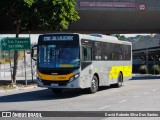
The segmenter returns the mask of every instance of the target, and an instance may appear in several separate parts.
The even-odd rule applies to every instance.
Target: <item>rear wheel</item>
[[[58,95],[62,93],[63,91],[63,89],[53,88],[51,89],[54,94]]]
[[[90,90],[90,93],[96,93],[98,90],[98,80],[96,76],[93,76],[91,83],[91,86],[89,90]]]
[[[119,73],[117,81],[117,84],[115,84],[115,87],[121,87],[123,82],[123,78],[121,73]]]

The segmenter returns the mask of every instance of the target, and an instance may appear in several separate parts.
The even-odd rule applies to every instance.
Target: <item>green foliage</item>
[[[24,0],[25,4],[26,2],[28,6],[31,7],[33,5],[34,1],[35,0]]]
[[[42,28],[51,28],[57,30],[68,29],[69,24],[78,20],[79,18],[78,14],[75,10],[75,4],[76,4],[74,0],[39,0],[36,2],[37,14],[38,15],[40,19],[39,23],[40,21],[39,27]],[[43,8],[45,5],[45,9]]]
[[[55,30],[59,30],[68,29],[69,24],[70,24],[80,19],[80,18],[75,10],[75,6],[76,2],[73,0],[1,0],[0,5],[0,14],[5,15],[7,15],[12,18],[13,22],[16,26],[20,25],[19,28],[21,30],[29,30],[34,29],[43,30],[50,29]]]
[[[152,74],[160,74],[160,69],[159,65],[153,65],[152,68]]]
[[[126,37],[123,35],[118,34],[114,34],[112,35],[116,37],[120,40],[126,40]]]
[[[59,30],[68,29],[69,24],[70,24],[80,19],[80,18],[75,10],[75,4],[76,4],[74,0],[1,0],[0,5],[0,15],[6,15],[10,17],[16,27],[16,37],[18,37],[20,32],[28,30],[38,29],[39,30],[48,30],[50,29],[55,30]],[[17,72],[18,56],[18,51],[15,51],[14,54],[14,62],[13,77],[13,81],[16,82],[16,78],[15,77]]]
[[[142,65],[141,67],[140,65],[139,72],[142,74],[146,74],[147,72],[147,66],[146,65]]]

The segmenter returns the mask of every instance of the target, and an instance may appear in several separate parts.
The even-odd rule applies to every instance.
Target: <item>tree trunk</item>
[[[13,74],[13,81],[15,85],[16,83],[16,77],[18,65],[18,52],[16,49],[14,52],[14,61]],[[20,29],[20,25],[21,21],[19,20],[17,20],[17,24],[16,37],[17,39],[19,37]]]
[[[18,65],[18,51],[16,51],[18,50],[14,51],[14,61],[13,74],[13,82],[16,83],[16,77]]]

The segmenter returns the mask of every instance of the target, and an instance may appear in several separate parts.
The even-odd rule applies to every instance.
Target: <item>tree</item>
[[[113,36],[117,37],[119,40],[124,40],[122,41],[126,40],[126,37],[123,35],[117,34],[113,34]]]
[[[16,30],[16,37],[18,37],[21,32],[38,29],[39,30],[56,30],[60,31],[64,29],[68,29],[69,24],[70,24],[80,19],[77,12],[75,10],[75,4],[76,4],[74,0],[1,0],[0,5],[0,15],[6,15],[10,17],[12,21],[12,22],[15,26]],[[18,51],[15,51],[14,54],[14,62],[13,77],[13,81],[16,82],[16,78],[18,59]]]
[[[147,72],[147,66],[145,65],[141,65],[139,69],[139,72],[142,74],[146,74]]]

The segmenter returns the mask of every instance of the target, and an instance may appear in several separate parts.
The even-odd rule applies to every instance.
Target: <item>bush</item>
[[[139,72],[142,74],[146,74],[147,72],[147,66],[146,65],[142,65],[141,67],[140,65]]]
[[[160,74],[160,69],[159,65],[153,65],[152,68],[152,74]]]

